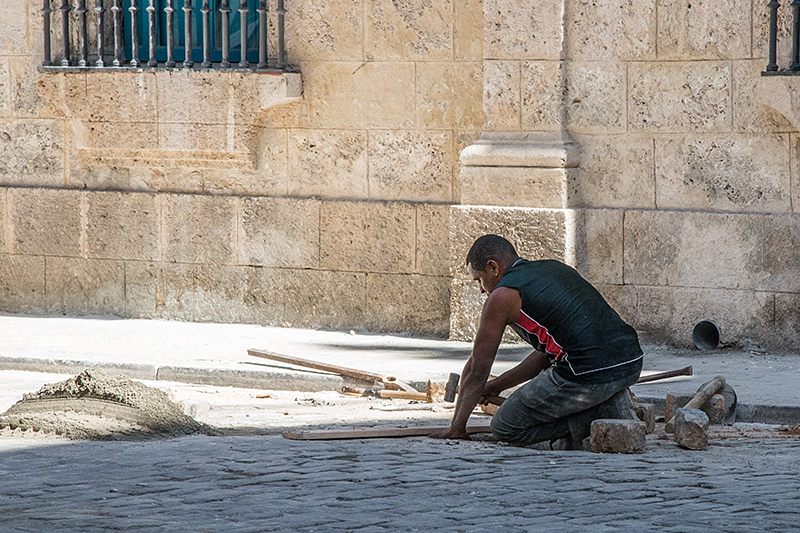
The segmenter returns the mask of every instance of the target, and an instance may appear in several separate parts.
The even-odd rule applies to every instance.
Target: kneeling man
[[[526,382],[507,399],[492,418],[492,431],[498,440],[521,446],[571,437],[574,444],[585,437],[590,419],[605,408],[607,412],[627,408],[627,388],[636,382],[641,372],[643,355],[636,331],[622,320],[596,289],[571,267],[554,260],[530,261],[520,258],[510,241],[495,235],[484,235],[476,240],[467,256],[467,266],[473,278],[488,296],[483,307],[471,357],[464,367],[455,412],[449,429],[431,436],[435,438],[469,439],[466,428],[468,418],[483,396],[498,395],[505,390]],[[495,379],[487,381],[507,324],[536,350],[518,365]]]

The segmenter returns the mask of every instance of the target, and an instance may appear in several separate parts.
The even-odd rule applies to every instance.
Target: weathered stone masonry
[[[482,298],[463,270],[463,256],[474,237],[491,230],[509,236],[527,258],[556,257],[571,263],[600,288],[626,319],[650,338],[688,345],[692,326],[702,318],[719,323],[725,340],[751,341],[769,347],[800,348],[800,190],[799,77],[760,77],[766,65],[767,9],[763,0],[709,1],[631,0],[622,4],[579,0],[471,0],[291,2],[286,22],[287,57],[303,76],[210,72],[41,73],[37,69],[42,57],[40,0],[3,3],[0,33],[0,307],[3,311],[85,313],[404,331],[471,339]],[[788,64],[790,17],[785,9],[780,16],[778,64]]]

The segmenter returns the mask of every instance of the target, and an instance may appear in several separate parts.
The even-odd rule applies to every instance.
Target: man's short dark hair
[[[473,244],[467,255],[466,264],[471,266],[475,271],[484,271],[489,260],[494,260],[499,262],[508,263],[512,260],[519,257],[513,245],[507,240],[501,236],[489,234],[479,237]]]

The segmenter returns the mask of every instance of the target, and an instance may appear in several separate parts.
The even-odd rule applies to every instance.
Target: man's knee
[[[503,404],[493,416],[491,423],[491,428],[493,435],[498,441],[515,444],[526,441],[531,429],[530,421],[527,420],[523,421],[514,413],[511,405]]]

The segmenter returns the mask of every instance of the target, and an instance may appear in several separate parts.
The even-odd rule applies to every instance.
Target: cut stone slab
[[[646,434],[646,426],[644,422],[637,420],[597,419],[591,423],[591,434],[588,441],[588,450],[597,453],[643,453],[645,448]]]
[[[594,420],[601,419],[608,419],[638,421],[639,419],[634,410],[634,402],[629,389],[625,389],[617,393],[607,400],[589,409],[572,415],[568,419],[569,430],[572,441],[572,446],[576,449],[580,449],[584,440],[591,435],[591,426]]]
[[[705,450],[708,444],[708,428],[709,420],[707,415],[702,411],[698,409],[688,409],[680,408],[676,410],[674,422],[674,439],[676,443],[682,447],[692,450]]]
[[[646,429],[646,433],[649,434],[655,430],[655,405],[650,403],[636,403],[634,406],[634,410],[639,420],[645,423]]]

